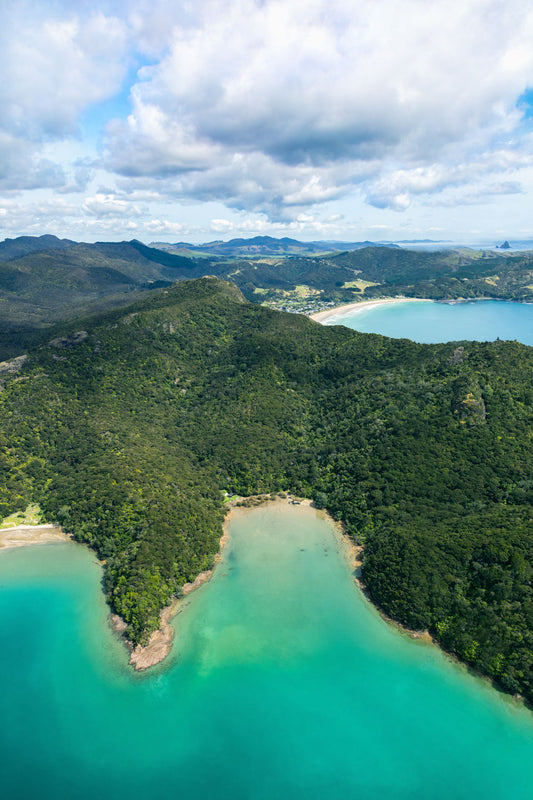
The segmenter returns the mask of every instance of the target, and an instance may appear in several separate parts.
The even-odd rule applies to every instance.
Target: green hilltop
[[[372,599],[389,615],[412,628],[429,630],[447,650],[494,679],[503,689],[533,699],[533,526],[531,506],[533,498],[533,349],[513,342],[420,345],[318,324],[303,316],[277,312],[247,301],[237,287],[216,278],[188,280],[146,295],[132,305],[69,325],[15,363],[0,365],[0,506],[2,517],[38,502],[45,520],[58,522],[78,540],[90,544],[104,564],[104,588],[110,605],[127,621],[130,639],[143,643],[158,624],[160,609],[201,571],[213,565],[225,513],[224,494],[290,492],[311,498],[344,523],[348,534],[364,543],[363,578]]]

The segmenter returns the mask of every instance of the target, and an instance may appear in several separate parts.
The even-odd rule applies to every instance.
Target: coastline
[[[69,535],[64,532],[61,528],[51,524],[41,524],[37,525],[22,525],[6,528],[0,530],[0,550],[11,549],[24,546],[57,543],[63,543],[72,541]]]
[[[173,644],[175,631],[171,623],[174,617],[182,610],[184,598],[189,594],[211,579],[215,568],[222,558],[223,551],[229,541],[228,530],[232,507],[223,522],[223,533],[220,539],[219,549],[214,558],[213,567],[198,574],[194,581],[184,584],[181,588],[181,595],[160,611],[160,627],[151,634],[148,644],[133,646],[129,640],[125,639],[126,644],[130,650],[129,664],[137,671],[143,671],[162,662],[169,654]],[[110,619],[113,630],[122,635],[127,627],[125,622],[116,614],[111,614]]]
[[[417,630],[409,628],[386,614],[381,608],[374,603],[361,576],[361,570],[363,559],[364,545],[356,543],[346,530],[342,521],[334,519],[325,509],[317,508],[311,499],[298,497],[294,495],[288,494],[285,498],[278,495],[260,495],[243,498],[232,502],[225,523],[230,524],[234,509],[245,510],[252,510],[267,503],[282,505],[291,504],[313,508],[318,515],[326,519],[332,526],[335,532],[341,555],[346,561],[354,577],[354,582],[364,595],[366,599],[385,621],[396,629],[410,638],[432,644],[439,647],[438,643],[427,630]]]
[[[229,528],[236,509],[241,511],[251,510],[267,503],[292,504],[306,506],[312,506],[311,500],[288,495],[284,497],[269,494],[246,497],[236,496],[227,502],[227,511],[222,527],[223,533],[220,540],[219,550],[215,556],[213,568],[202,572],[193,581],[183,585],[180,596],[176,598],[160,612],[160,627],[151,634],[148,644],[134,646],[123,636],[127,625],[117,614],[111,613],[110,618],[110,623],[113,630],[118,634],[124,637],[125,642],[130,651],[130,658],[129,663],[137,671],[143,671],[162,662],[169,654],[172,648],[175,632],[171,623],[173,619],[184,607],[184,598],[189,594],[210,580],[217,565],[222,560],[223,552],[229,541]]]
[[[267,494],[244,497],[236,496],[228,501],[218,551],[214,559],[213,569],[200,572],[194,581],[184,584],[181,589],[181,595],[160,611],[160,627],[151,634],[148,644],[135,646],[123,636],[127,625],[117,614],[110,613],[110,623],[113,630],[122,637],[130,652],[129,663],[138,671],[143,671],[162,662],[170,654],[175,634],[171,621],[183,609],[185,597],[210,580],[218,563],[222,560],[223,552],[229,541],[229,528],[237,510],[242,513],[266,504],[288,505],[289,504],[316,508],[311,500],[289,494],[285,496]],[[384,620],[412,638],[435,643],[429,633],[411,630],[388,616],[373,603],[360,576],[364,546],[356,544],[346,533],[342,522],[333,519],[325,509],[316,509],[317,513],[327,518],[332,525],[336,533],[345,558],[354,574],[354,581],[368,600],[378,611]],[[22,525],[0,530],[0,551],[27,546],[71,542],[72,538],[59,527],[52,524],[40,524],[38,525]]]
[[[317,512],[323,514],[333,525],[342,549],[342,554],[345,558],[354,576],[353,580],[366,599],[379,614],[384,621],[392,626],[397,630],[413,639],[439,646],[437,642],[427,630],[417,630],[409,628],[386,614],[381,608],[374,603],[361,576],[361,570],[363,559],[364,545],[355,543],[353,539],[346,532],[343,523],[332,518],[326,511],[321,509]]]
[[[367,600],[377,611],[383,620],[390,625],[403,634],[414,640],[419,640],[438,647],[445,652],[439,644],[437,640],[432,637],[428,630],[418,630],[412,629],[403,624],[391,617],[373,601],[365,583],[361,579],[359,574],[353,579]]]
[[[132,648],[131,643],[125,640],[131,651],[130,663],[135,670],[142,671],[162,662],[170,654],[175,636],[171,623],[174,617],[186,607],[184,600],[187,595],[210,580],[217,564],[222,560],[224,547],[229,543],[228,529],[236,513],[244,513],[252,511],[263,505],[297,505],[313,509],[332,524],[340,551],[353,575],[353,581],[368,602],[386,624],[391,626],[399,633],[425,646],[430,645],[438,648],[445,656],[466,669],[473,675],[486,682],[506,697],[523,704],[525,699],[519,694],[510,695],[501,688],[496,680],[481,672],[462,660],[455,654],[444,649],[438,640],[431,635],[428,630],[417,630],[409,628],[391,617],[373,601],[364,582],[361,578],[361,570],[364,545],[358,544],[348,535],[342,522],[331,517],[325,509],[318,509],[310,499],[288,494],[284,497],[273,495],[255,495],[248,497],[235,497],[227,503],[227,513],[223,523],[223,534],[220,539],[220,547],[215,559],[213,569],[202,572],[191,582],[182,586],[182,595],[161,611],[161,627],[151,635],[148,646]],[[123,635],[126,625],[121,618],[111,614],[113,629]]]
[[[343,523],[330,516],[325,509],[317,509],[310,498],[303,498],[292,495],[265,494],[246,497],[236,496],[227,502],[227,512],[223,523],[219,549],[215,556],[213,568],[202,572],[193,581],[183,585],[180,596],[176,598],[160,612],[160,627],[151,634],[148,644],[135,646],[123,636],[127,624],[116,614],[110,614],[110,623],[114,631],[122,637],[130,651],[129,664],[137,671],[143,671],[162,662],[170,654],[176,633],[171,623],[175,616],[183,610],[185,597],[210,580],[218,563],[222,560],[223,552],[229,541],[229,528],[236,512],[242,513],[253,510],[265,504],[288,505],[288,504],[314,508],[316,513],[328,519],[336,534],[342,553],[354,575],[354,582],[362,592],[367,600],[387,623],[412,639],[423,641],[434,645],[438,644],[427,631],[419,631],[408,628],[390,617],[373,602],[361,577],[361,570],[364,545],[356,544],[346,532]]]
[[[403,302],[434,302],[432,299],[421,298],[395,297],[393,298],[385,298],[356,302],[339,306],[309,315],[309,318],[322,324],[334,319],[338,316],[344,316],[349,313],[355,313],[382,305],[389,304],[395,304]]]

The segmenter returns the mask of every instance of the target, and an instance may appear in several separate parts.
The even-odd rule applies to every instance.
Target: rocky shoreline
[[[183,585],[180,596],[176,598],[160,612],[160,627],[151,634],[148,644],[144,645],[135,645],[125,637],[126,624],[120,616],[114,613],[110,615],[110,625],[116,633],[122,636],[130,652],[129,663],[138,671],[143,671],[160,663],[169,655],[174,639],[174,629],[171,623],[173,618],[179,613],[183,606],[183,601],[185,597],[208,581],[212,576],[214,569],[222,557],[222,552],[228,541],[227,528],[228,516],[224,523],[219,550],[214,559],[214,565],[212,569],[201,572],[194,581]]]

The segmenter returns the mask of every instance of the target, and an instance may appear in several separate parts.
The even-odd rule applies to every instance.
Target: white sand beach
[[[434,302],[431,300],[420,298],[415,298],[398,297],[394,298],[389,298],[377,299],[347,304],[322,311],[309,315],[311,319],[321,323],[329,323],[338,317],[342,317],[349,313],[355,313],[382,305],[399,303],[404,302]]]

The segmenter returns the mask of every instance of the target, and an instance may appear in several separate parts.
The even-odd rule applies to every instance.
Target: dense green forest
[[[0,512],[2,516],[38,501],[47,520],[58,522],[78,540],[89,543],[104,562],[104,588],[110,604],[127,621],[130,639],[142,643],[158,622],[158,612],[184,583],[212,564],[221,533],[225,491],[242,495],[287,491],[310,497],[344,523],[349,534],[365,543],[363,577],[373,601],[391,616],[413,628],[428,628],[446,649],[493,678],[505,690],[533,699],[533,349],[513,342],[424,345],[320,325],[303,316],[280,313],[247,301],[235,286],[214,278],[186,281],[152,293],[125,309],[112,310],[54,332],[54,339],[30,351],[27,360],[0,374]]]

